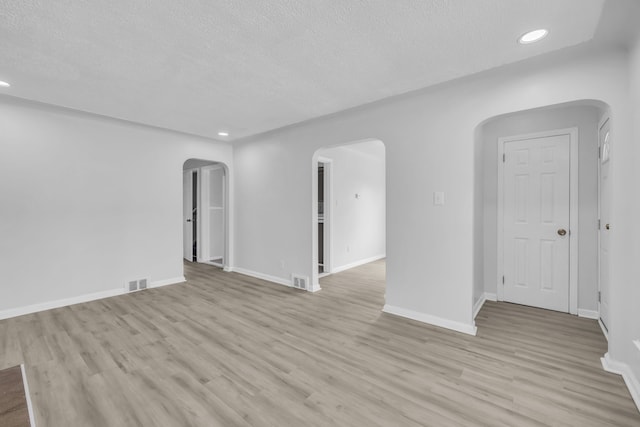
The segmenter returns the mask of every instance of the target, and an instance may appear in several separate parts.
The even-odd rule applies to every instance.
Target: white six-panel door
[[[569,312],[569,281],[570,167],[570,134],[504,142],[503,201],[503,268],[504,278],[503,297],[505,301],[565,312]]]

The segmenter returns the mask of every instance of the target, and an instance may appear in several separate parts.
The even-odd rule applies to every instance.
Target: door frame
[[[201,243],[198,246],[198,262],[212,265],[223,268],[226,264],[227,252],[227,205],[226,195],[227,191],[226,176],[226,170],[223,164],[217,162],[217,164],[205,166],[198,168],[198,211],[199,213],[197,226],[199,235],[197,240]],[[223,238],[224,249],[221,255],[223,259],[223,263],[217,263],[209,261],[213,255],[209,252],[211,238],[209,216],[204,217],[205,201],[209,202],[209,181],[206,180],[210,172],[217,170],[222,170],[223,174],[222,179],[222,196]]]
[[[198,262],[198,255],[194,260],[193,255],[193,240],[198,238],[197,234],[200,230],[200,226],[195,222],[193,220],[193,213],[192,211],[189,223],[191,228],[195,225],[196,233],[191,232],[191,243],[190,245],[191,249],[189,252],[191,258],[186,261],[191,262]],[[201,178],[197,168],[191,168],[187,169],[183,169],[183,181],[186,174],[189,174],[189,192],[193,193],[193,182],[194,182],[193,173],[197,172],[196,181],[196,186],[199,190],[199,185],[197,181]],[[184,185],[183,187],[183,195],[182,199],[183,209],[183,216],[182,221],[183,227],[182,231],[183,249],[183,253],[186,238],[185,231],[187,220],[184,218],[185,202]],[[200,208],[199,203],[200,204],[199,194],[196,200],[198,212]],[[193,204],[193,194],[191,194],[190,197],[192,206]],[[200,217],[198,214],[196,221],[199,221]],[[198,244],[198,254],[200,249]],[[183,254],[183,259],[185,259]]]
[[[333,160],[329,158],[318,156],[315,169],[317,177],[318,171],[318,163],[323,163],[324,167],[324,223],[323,244],[324,252],[323,256],[324,264],[324,272],[319,274],[319,278],[333,273],[333,250],[332,243],[333,207]],[[317,208],[314,217],[314,222],[318,224]],[[317,258],[316,260],[316,270],[317,268]]]
[[[602,221],[602,199],[601,195],[602,189],[601,183],[602,172],[601,174],[602,162],[601,156],[602,154],[602,148],[600,138],[600,132],[605,125],[609,122],[609,131],[612,139],[613,137],[613,130],[611,124],[611,116],[609,111],[606,111],[599,120],[598,125],[598,153],[597,162],[598,160],[597,171],[598,178],[597,187],[598,218],[597,249],[597,267],[598,289],[598,295],[601,295],[602,288],[600,271],[601,273],[601,227],[603,226]],[[608,342],[608,329],[610,325],[605,326],[600,316],[601,308],[601,298],[599,297],[597,302],[598,314],[598,322],[602,330],[605,337]]]
[[[578,127],[560,129],[524,134],[498,138],[498,174],[497,209],[498,213],[497,226],[497,275],[496,279],[497,289],[497,301],[504,301],[504,246],[503,242],[504,234],[503,230],[504,224],[504,170],[505,164],[503,160],[505,143],[510,142],[531,139],[540,139],[555,136],[570,135],[570,192],[569,245],[569,314],[578,315],[578,241],[579,237],[578,216]]]

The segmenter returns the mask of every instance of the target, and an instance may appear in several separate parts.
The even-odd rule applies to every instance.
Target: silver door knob
[[[559,229],[557,232],[557,234],[561,236],[565,236],[567,233],[568,232],[564,229]]]
[[[610,228],[610,224],[606,224],[605,226],[606,230],[609,230]]]
[[[187,219],[186,222],[192,222],[192,220],[191,219]]]

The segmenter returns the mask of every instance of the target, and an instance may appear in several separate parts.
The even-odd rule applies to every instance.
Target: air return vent
[[[125,291],[128,292],[134,292],[134,291],[147,289],[147,284],[148,282],[146,278],[142,278],[144,279],[134,280],[128,281],[125,285]]]
[[[303,276],[292,274],[292,284],[294,288],[306,290],[307,288],[308,278]]]

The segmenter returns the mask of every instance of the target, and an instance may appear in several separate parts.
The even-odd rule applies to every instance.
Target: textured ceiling
[[[229,130],[233,139],[266,131],[438,83],[591,40],[597,27],[605,0],[245,0],[139,0],[82,1],[74,0],[0,0],[0,79],[12,82],[12,88],[0,90],[10,95],[175,130],[216,138],[219,130]],[[539,44],[521,46],[515,41],[524,31],[541,27],[550,28],[550,35]]]

